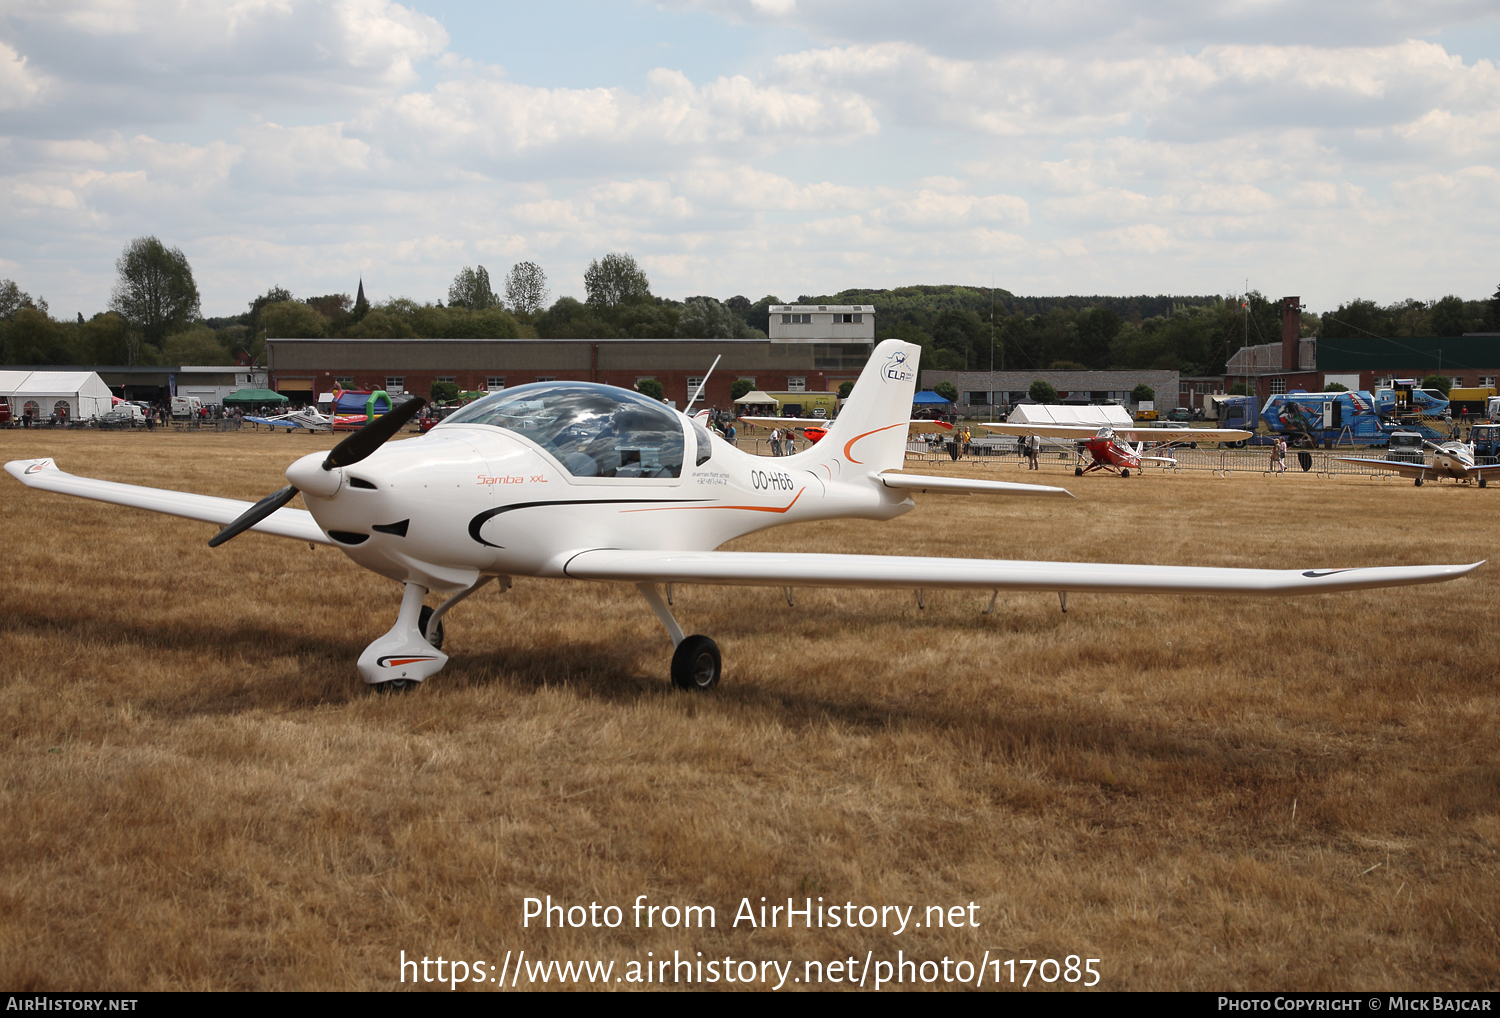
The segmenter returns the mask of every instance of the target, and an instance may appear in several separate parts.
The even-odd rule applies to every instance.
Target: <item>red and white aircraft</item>
[[[1144,461],[1174,466],[1177,462],[1174,457],[1145,455],[1148,443],[1155,448],[1168,450],[1176,446],[1203,441],[1241,441],[1251,437],[1251,432],[1235,429],[1191,429],[1119,428],[1112,426],[1041,424],[1001,424],[977,422],[974,426],[994,433],[1076,440],[1089,455],[1091,462],[1084,464],[1081,455],[1075,469],[1075,477],[1100,470],[1118,473],[1128,479],[1131,469],[1139,472]]]
[[[361,654],[357,669],[366,682],[394,690],[429,678],[445,666],[440,618],[487,582],[525,576],[635,584],[674,643],[671,680],[682,688],[712,688],[722,675],[719,649],[707,635],[685,636],[660,592],[661,583],[1015,590],[1289,595],[1435,582],[1462,577],[1480,564],[1332,569],[1246,569],[828,554],[724,552],[714,550],[730,539],[779,524],[831,518],[893,519],[911,510],[915,491],[1071,497],[1061,488],[902,472],[919,347],[890,339],[877,346],[843,412],[820,443],[793,456],[772,461],[740,451],[673,409],[630,390],[585,382],[557,381],[513,387],[473,402],[424,435],[388,443],[422,406],[415,399],[376,419],[326,452],[303,456],[286,469],[287,487],[255,503],[72,476],[47,459],[13,461],[5,469],[27,486],[224,525],[209,543],[214,547],[247,530],[337,547],[353,561],[405,586],[396,624]],[[435,611],[422,603],[429,590],[450,595]],[[300,491],[308,509],[286,507]]]

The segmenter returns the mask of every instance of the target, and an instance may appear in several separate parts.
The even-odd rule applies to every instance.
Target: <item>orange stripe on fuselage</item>
[[[898,423],[870,431],[857,436],[848,441],[844,447],[843,452],[846,459],[853,463],[859,464],[863,462],[858,460],[852,456],[851,449],[855,443],[865,437],[898,427],[910,427],[910,421],[904,421]]]
[[[788,512],[806,489],[798,489],[797,494],[787,506],[779,508],[773,507],[733,505],[711,505],[667,506],[645,509],[627,510],[621,510],[622,513],[681,510],[688,509],[733,509],[751,511],[767,512],[781,514]]]

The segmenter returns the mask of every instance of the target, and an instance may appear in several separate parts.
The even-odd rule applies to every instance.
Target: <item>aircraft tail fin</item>
[[[877,345],[842,409],[818,444],[804,455],[826,462],[830,453],[844,471],[849,469],[872,474],[903,467],[921,347],[891,338]]]

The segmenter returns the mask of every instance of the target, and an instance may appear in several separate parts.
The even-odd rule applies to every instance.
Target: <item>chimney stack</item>
[[[1300,315],[1301,305],[1299,296],[1283,297],[1280,303],[1282,340],[1282,369],[1287,372],[1294,372],[1300,370]]]

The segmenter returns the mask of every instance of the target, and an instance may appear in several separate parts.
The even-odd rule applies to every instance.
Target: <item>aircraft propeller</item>
[[[331,449],[322,464],[322,469],[327,471],[352,465],[367,457],[401,430],[426,404],[426,399],[416,397],[371,420],[358,430],[346,437]],[[225,527],[208,542],[210,547],[218,547],[268,517],[291,501],[299,491],[295,485],[288,485],[256,503]]]

